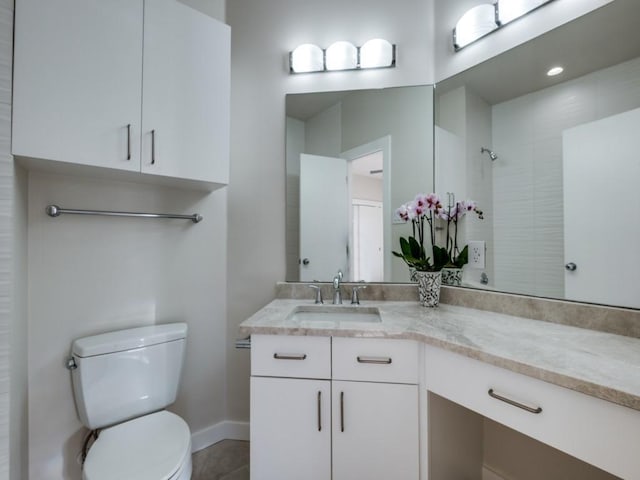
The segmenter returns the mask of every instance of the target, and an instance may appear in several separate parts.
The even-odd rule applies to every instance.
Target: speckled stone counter
[[[298,305],[314,305],[309,299],[275,299],[240,325],[240,335],[265,334],[335,336],[369,338],[391,338],[416,340],[462,354],[472,358],[634,409],[640,410],[640,339],[631,337],[459,306],[443,304],[434,309],[421,307],[416,301],[362,301],[362,307],[378,307],[382,322],[376,323],[322,321],[300,322],[291,319],[291,314]],[[333,308],[330,304],[323,308]]]

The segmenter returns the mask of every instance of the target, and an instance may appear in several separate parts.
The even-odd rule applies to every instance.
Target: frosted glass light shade
[[[290,53],[290,70],[294,73],[319,72],[324,70],[324,51],[319,47],[312,44],[304,44],[299,46]]]
[[[355,46],[349,42],[343,41],[338,41],[329,46],[326,50],[326,70],[343,70],[356,69],[358,66],[358,54],[356,46]]]
[[[395,62],[394,48],[392,44],[383,39],[373,39],[366,42],[360,49],[360,68],[380,68],[393,66]]]
[[[496,8],[494,4],[482,4],[468,10],[459,20],[456,25],[454,31],[454,48],[460,49],[498,28],[496,21]]]
[[[551,0],[499,0],[498,5],[498,14],[500,23],[503,25],[512,21],[513,20],[526,14],[532,10],[546,3]]]

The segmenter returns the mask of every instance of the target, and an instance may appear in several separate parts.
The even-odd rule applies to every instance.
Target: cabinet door
[[[173,177],[228,184],[229,128],[229,105],[230,31],[229,27],[175,0],[145,0],[144,55],[142,154],[142,172]]]
[[[142,66],[143,0],[19,0],[15,7],[15,35],[12,150],[13,155],[87,165],[94,165],[126,170],[140,170],[139,151]]]
[[[413,385],[333,381],[333,480],[351,480],[356,479],[379,480],[417,480],[419,475],[419,432],[418,409],[418,387]]]
[[[250,467],[252,480],[331,480],[331,421],[330,380],[310,380],[262,377],[251,377],[251,394]]]

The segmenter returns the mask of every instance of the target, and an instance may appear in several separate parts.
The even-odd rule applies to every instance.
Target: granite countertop
[[[532,377],[640,411],[640,339],[636,338],[487,311],[443,304],[436,308],[421,307],[416,301],[364,301],[361,307],[379,307],[382,323],[322,321],[298,322],[288,317],[298,305],[314,305],[309,300],[289,299],[275,299],[240,325],[241,335],[262,334],[337,336],[347,337],[408,339],[420,341]],[[336,308],[325,304],[323,308]]]

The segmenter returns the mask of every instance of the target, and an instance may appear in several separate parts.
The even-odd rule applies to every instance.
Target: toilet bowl
[[[187,327],[185,323],[177,323],[117,331],[76,340],[72,346],[72,357],[70,361],[74,394],[79,419],[87,428],[100,432],[88,452],[83,465],[83,480],[189,480],[192,474],[191,435],[188,425],[181,417],[163,409],[176,400],[184,355]]]
[[[118,479],[139,480],[190,480],[192,471],[191,456],[191,438],[188,426],[179,416],[167,411],[159,411],[103,430],[91,448],[84,463],[83,480],[114,480]]]

